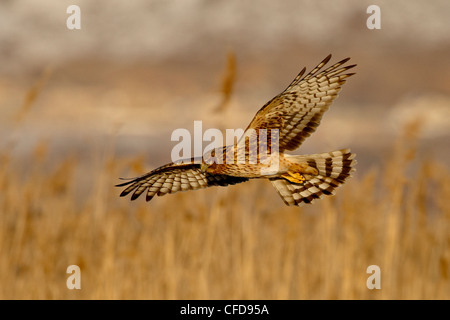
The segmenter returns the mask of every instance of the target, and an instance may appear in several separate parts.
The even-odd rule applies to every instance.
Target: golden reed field
[[[419,120],[409,123],[391,144],[380,166],[361,170],[332,196],[300,208],[285,206],[268,181],[251,181],[241,185],[182,193],[154,199],[149,204],[141,199],[134,202],[118,197],[120,190],[114,187],[120,176],[137,175],[151,169],[140,155],[120,156],[114,151],[117,134],[110,135],[101,146],[92,146],[94,160],[88,170],[80,156],[73,154],[60,161],[53,161],[52,145],[44,141],[37,142],[25,166],[17,164],[13,139],[0,152],[0,299],[450,299],[450,174],[444,162],[417,152],[417,141],[421,128]],[[45,73],[26,93],[22,107],[13,112],[10,120],[20,132],[39,95],[45,95]],[[81,270],[81,290],[69,290],[66,286],[68,265],[78,265]],[[369,290],[366,285],[369,265],[378,265],[381,271],[381,289]],[[224,104],[229,99],[230,78],[224,80]]]

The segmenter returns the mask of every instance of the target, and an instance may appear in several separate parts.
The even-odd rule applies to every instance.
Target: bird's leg
[[[318,170],[306,164],[302,163],[295,163],[290,166],[288,171],[284,174],[283,173],[282,177],[291,182],[299,184],[303,184],[305,181],[318,174]]]
[[[282,175],[282,177],[291,182],[298,184],[303,184],[305,181],[306,180],[304,176],[300,173],[296,172],[292,172],[288,171],[288,172]]]

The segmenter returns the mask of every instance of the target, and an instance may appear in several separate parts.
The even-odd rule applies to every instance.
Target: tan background
[[[2,226],[0,230],[0,298],[449,298],[449,212],[450,62],[449,1],[376,1],[381,9],[381,30],[366,29],[367,10],[372,1],[175,1],[4,1],[0,2],[0,116],[1,185],[4,191],[0,197]],[[318,129],[296,153],[314,153],[349,147],[358,155],[357,175],[332,198],[306,208],[286,208],[270,185],[260,181],[225,189],[217,188],[154,199],[150,204],[118,199],[119,190],[112,187],[120,176],[134,176],[170,161],[171,133],[175,128],[193,129],[193,120],[203,120],[203,128],[245,128],[256,111],[272,97],[282,91],[305,65],[309,71],[331,52],[334,62],[349,56],[358,66]],[[379,294],[365,288],[365,268],[371,264],[379,264],[388,279]],[[72,263],[80,265],[84,275],[83,290],[74,293],[65,288],[65,268]],[[66,7],[77,3],[81,9],[81,30],[66,29]],[[214,111],[224,98],[224,82],[231,69],[234,73],[230,98],[221,114]],[[235,59],[235,68],[226,65],[232,54]],[[436,218],[423,224],[422,217]]]

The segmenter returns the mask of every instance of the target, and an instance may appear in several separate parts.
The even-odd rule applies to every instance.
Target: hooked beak
[[[205,163],[201,163],[201,167],[200,168],[202,173],[205,173],[208,167],[209,166]]]

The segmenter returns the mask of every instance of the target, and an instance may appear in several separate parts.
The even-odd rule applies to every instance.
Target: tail
[[[328,153],[300,156],[291,156],[289,160],[301,163],[307,163],[310,168],[307,169],[310,171],[318,171],[318,175],[303,174],[304,181],[301,183],[294,183],[290,180],[280,177],[272,178],[271,182],[287,205],[301,205],[304,203],[312,203],[315,199],[319,199],[324,195],[334,195],[336,188],[345,182],[347,178],[351,177],[351,173],[355,171],[354,167],[356,163],[355,154],[351,153],[349,149],[345,149]]]

